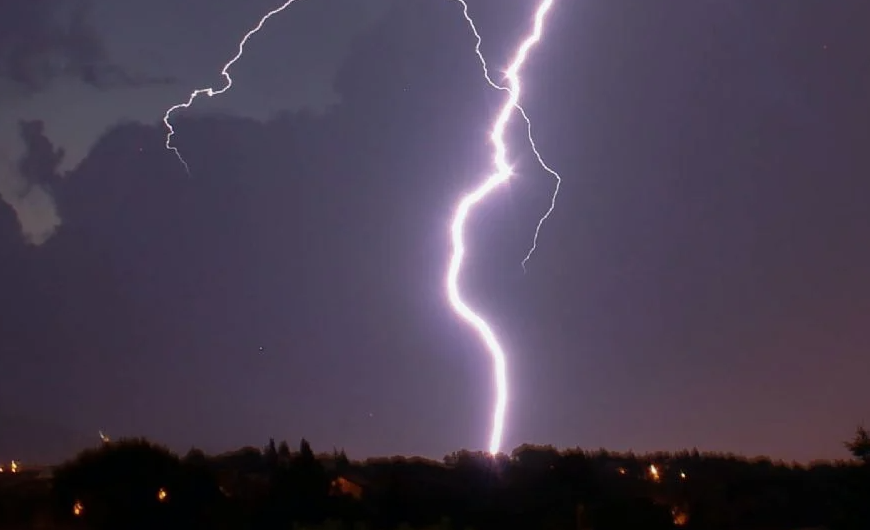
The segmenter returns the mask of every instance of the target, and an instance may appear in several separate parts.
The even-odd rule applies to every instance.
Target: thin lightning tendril
[[[534,233],[532,244],[521,264],[524,272],[526,272],[526,265],[537,248],[538,239],[543,225],[555,209],[555,204],[561,187],[561,177],[557,172],[547,165],[539,151],[533,138],[531,121],[518,99],[514,104],[514,108],[522,115],[527,127],[527,137],[532,150],[540,166],[555,179],[555,187],[550,202],[549,208],[539,220]],[[485,80],[493,88],[504,91],[509,91],[508,87],[495,83],[490,75],[487,63],[481,51],[482,38],[473,19],[470,15],[468,6],[465,0],[455,0],[462,5],[463,15],[471,30],[476,40],[475,51],[481,66]]]
[[[452,255],[449,262],[446,280],[446,286],[449,302],[456,313],[476,330],[488,349],[494,364],[496,398],[489,444],[489,452],[497,455],[501,446],[507,402],[507,375],[505,354],[490,325],[463,301],[458,284],[458,278],[465,254],[464,230],[466,221],[472,209],[494,190],[508,181],[513,173],[506,157],[507,149],[504,138],[505,130],[514,109],[518,108],[521,87],[519,72],[527,57],[529,50],[541,39],[544,21],[555,0],[542,0],[536,9],[533,30],[520,44],[505,74],[508,85],[502,88],[491,80],[479,49],[479,35],[476,50],[483,64],[487,81],[493,86],[507,92],[508,96],[495,121],[490,136],[494,151],[495,172],[476,188],[462,197],[457,205],[451,227]],[[466,18],[473,27],[473,23],[467,13],[467,6],[463,0],[456,0],[463,4]]]
[[[241,58],[244,52],[244,48],[248,40],[261,29],[269,18],[282,12],[297,0],[287,0],[281,5],[271,10],[263,16],[255,27],[247,32],[239,43],[237,53],[222,67],[221,74],[226,82],[222,88],[216,89],[210,87],[194,90],[186,102],[177,104],[166,110],[163,121],[168,131],[165,142],[166,149],[173,151],[189,175],[190,169],[177,147],[171,145],[171,139],[175,131],[169,120],[172,113],[181,108],[189,108],[200,94],[204,94],[210,97],[222,94],[232,87],[233,81],[229,74],[229,70],[235,62]]]

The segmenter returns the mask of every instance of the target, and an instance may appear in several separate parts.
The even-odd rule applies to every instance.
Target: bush
[[[130,439],[104,445],[98,449],[86,450],[70,461],[56,469],[54,477],[53,498],[56,514],[60,520],[82,520],[97,528],[137,528],[182,521],[201,516],[206,507],[215,505],[215,500],[221,497],[217,483],[206,469],[193,463],[185,464],[174,454],[165,448],[141,439]]]

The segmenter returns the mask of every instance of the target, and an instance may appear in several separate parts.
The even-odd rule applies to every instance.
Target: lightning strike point
[[[496,393],[489,444],[489,453],[495,455],[500,451],[502,441],[508,396],[506,357],[504,351],[491,327],[486,320],[465,303],[460,294],[458,280],[466,250],[464,238],[465,222],[475,206],[486,198],[493,190],[507,182],[512,174],[506,156],[507,148],[504,138],[505,130],[514,110],[518,110],[527,123],[529,139],[533,149],[537,153],[531,133],[531,124],[525,112],[519,104],[521,85],[519,72],[526,60],[529,50],[541,39],[546,16],[553,6],[554,0],[541,0],[535,12],[533,30],[524,39],[517,49],[511,62],[505,73],[507,84],[503,86],[496,83],[491,79],[486,62],[480,50],[481,38],[468,11],[468,6],[464,0],[456,0],[463,6],[463,13],[477,40],[475,51],[481,63],[487,82],[494,88],[505,91],[508,95],[495,120],[490,137],[493,147],[495,172],[487,177],[479,186],[460,198],[456,207],[450,231],[452,250],[446,277],[446,288],[448,299],[454,311],[477,332],[492,358]],[[539,163],[560,181],[560,177],[543,163],[543,159],[538,155]],[[536,231],[535,242],[523,263],[523,267],[535,249],[538,231]],[[552,207],[538,224],[538,230],[549,215]]]
[[[221,75],[225,80],[224,86],[219,89],[210,87],[193,90],[187,101],[172,106],[165,111],[163,122],[168,132],[165,141],[165,146],[167,150],[173,151],[176,156],[184,167],[186,172],[190,176],[190,168],[178,149],[170,143],[175,131],[170,121],[171,114],[177,110],[189,108],[198,96],[203,95],[210,97],[222,94],[232,87],[233,81],[229,73],[229,68],[242,57],[246,43],[253,35],[260,31],[268,19],[275,15],[280,13],[297,0],[286,0],[283,4],[271,10],[261,17],[257,25],[246,33],[239,43],[237,52],[222,68]]]

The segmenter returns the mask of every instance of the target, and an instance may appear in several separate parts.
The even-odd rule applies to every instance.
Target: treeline
[[[304,439],[294,451],[285,442],[213,456],[194,449],[182,458],[165,448],[142,439],[122,440],[84,451],[49,474],[0,481],[0,528],[196,528],[200,529],[271,528],[415,528],[652,530],[678,528],[713,530],[821,528],[867,530],[870,526],[870,439],[862,428],[847,446],[857,461],[813,464],[806,466],[692,451],[640,455],[578,450],[560,452],[550,447],[523,445],[507,456],[460,451],[439,462],[416,458],[372,459],[360,462],[351,461],[340,451],[318,456]]]

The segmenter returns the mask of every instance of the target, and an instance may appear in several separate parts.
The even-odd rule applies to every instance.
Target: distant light
[[[657,482],[660,480],[660,476],[659,471],[655,464],[651,464],[649,467],[649,473],[650,477],[653,481]]]
[[[160,488],[157,493],[157,499],[161,502],[165,502],[169,496],[164,488]]]
[[[620,475],[625,475],[627,471],[626,470],[624,467],[619,467],[618,470],[617,470]]]
[[[18,462],[13,460],[10,465],[10,472],[13,473],[17,473],[20,471],[20,467]]]
[[[687,476],[685,472],[681,471],[680,474],[680,478],[684,480],[688,477]]]
[[[72,510],[74,516],[81,516],[84,512],[84,508],[81,502],[77,500],[74,504]]]
[[[0,473],[4,473],[5,471],[5,470],[1,465],[0,467]]]
[[[672,507],[671,512],[674,525],[679,527],[684,526],[688,523],[689,517],[688,512],[678,507]]]
[[[103,431],[99,431],[99,436],[102,442],[105,443],[110,443],[111,440],[109,436],[104,433]]]

